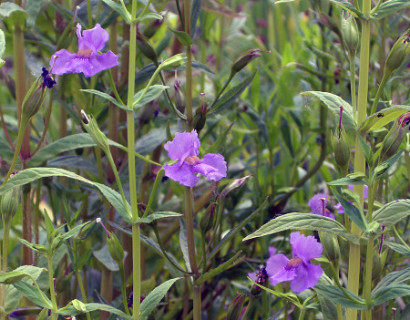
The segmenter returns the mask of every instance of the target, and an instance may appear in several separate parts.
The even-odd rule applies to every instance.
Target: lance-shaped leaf
[[[405,113],[410,111],[410,106],[397,105],[378,111],[377,113],[373,114],[367,118],[360,126],[359,131],[363,133],[367,133],[381,128],[388,124],[392,121],[396,120]]]

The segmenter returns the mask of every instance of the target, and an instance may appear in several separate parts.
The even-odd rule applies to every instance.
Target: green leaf
[[[328,185],[333,186],[338,186],[355,185],[363,185],[367,184],[365,180],[354,178],[356,177],[345,177],[327,183]]]
[[[124,319],[131,320],[134,319],[130,316],[110,305],[105,304],[93,303],[89,303],[85,304],[77,299],[72,300],[66,307],[57,310],[57,314],[65,316],[73,316],[81,313],[97,311],[106,311],[110,313],[114,314]]]
[[[317,296],[319,301],[324,320],[332,320],[337,319],[337,305],[334,301],[330,299],[325,295],[323,295],[318,292],[317,291]],[[333,281],[324,273],[323,273],[318,282],[319,285],[333,285]]]
[[[379,111],[376,113],[368,117],[360,126],[359,131],[363,133],[367,133],[381,128],[388,124],[392,121],[396,120],[405,113],[410,111],[410,106],[401,105],[397,105]]]
[[[389,273],[382,279],[380,281],[373,290],[372,292],[372,296],[376,296],[383,288],[390,287],[399,284],[406,283],[410,281],[410,266],[407,266],[407,267],[401,270]]]
[[[256,73],[256,70],[255,72],[241,81],[240,83],[228,90],[218,99],[213,108],[208,111],[208,113],[213,113],[218,112],[224,108],[230,106],[234,101],[246,88],[252,81]]]
[[[118,101],[113,97],[108,94],[97,90],[91,89],[80,89],[80,91],[93,94],[98,96],[108,101],[122,109],[126,111],[133,111]]]
[[[410,249],[404,245],[393,242],[388,241],[384,241],[383,244],[384,245],[388,247],[394,251],[400,254],[410,258]]]
[[[387,160],[383,162],[376,167],[373,172],[373,178],[375,179],[379,179],[387,175],[388,171],[398,160],[403,152],[403,150],[401,150],[393,156]]]
[[[89,184],[97,188],[105,197],[123,218],[126,222],[131,223],[131,209],[128,203],[125,206],[119,193],[109,187],[99,183],[94,182],[67,170],[56,168],[32,168],[30,169],[22,170],[10,179],[9,179],[7,183],[0,188],[0,196],[12,188],[18,187],[45,177],[62,176]]]
[[[335,188],[332,188],[333,192],[334,195],[341,204],[344,210],[344,211],[353,222],[357,224],[362,231],[367,232],[368,230],[368,223],[362,211],[352,204],[344,199]]]
[[[348,233],[344,226],[340,223],[330,218],[310,213],[288,213],[271,220],[262,226],[257,230],[243,239],[244,241],[272,234],[286,230],[312,230],[323,231],[337,235],[347,239],[347,240],[357,244],[359,243],[356,237]]]
[[[148,318],[148,317],[151,313],[156,307],[163,298],[170,288],[174,283],[183,278],[174,278],[163,283],[150,292],[145,298],[140,307],[141,313],[141,320],[144,320]]]
[[[27,12],[28,16],[27,17],[27,26],[32,29],[35,25],[37,17],[40,12],[42,5],[48,0],[27,0],[26,6],[25,8]]]
[[[356,7],[349,2],[350,1],[344,0],[331,0],[331,2],[332,2],[344,9],[351,13],[353,16],[357,17],[361,17],[362,15],[362,14],[359,10],[355,8]]]
[[[31,301],[36,304],[43,307],[48,309],[52,309],[52,304],[50,300],[46,295],[44,292],[43,292],[37,287],[22,281],[20,281],[13,284],[14,287],[23,294],[23,296]]]
[[[177,217],[182,216],[182,214],[174,212],[168,211],[159,211],[151,214],[144,218],[141,218],[136,221],[136,224],[144,223],[148,224],[151,223],[156,220],[164,218]]]
[[[183,53],[179,53],[181,54],[177,54],[167,59],[161,63],[159,67],[161,71],[162,70],[172,70],[177,68],[180,67],[185,64],[186,59],[186,55]]]
[[[84,227],[90,223],[90,221],[88,221],[86,222],[76,226],[67,232],[62,235],[62,239],[64,240],[67,240],[72,237],[77,235],[83,227]]]
[[[399,199],[401,200],[396,200],[388,203],[384,205],[384,206],[373,213],[373,221],[375,221],[382,225],[385,225],[386,227],[390,227],[394,225],[398,222],[401,221],[410,215],[410,199]]]
[[[93,254],[96,259],[100,262],[109,270],[113,272],[119,271],[119,267],[117,263],[112,257],[106,244],[99,250],[97,250],[93,251]]]
[[[315,91],[306,91],[301,94],[307,96],[312,95],[320,99],[328,108],[335,116],[338,120],[340,116],[340,106],[343,106],[343,110],[342,123],[343,126],[346,131],[352,132],[356,130],[356,125],[354,120],[353,109],[351,105],[344,100],[338,96],[327,92]]]
[[[129,12],[121,5],[111,0],[102,0],[104,3],[116,12],[121,15],[121,16],[127,24],[130,24],[131,22],[131,16]]]
[[[9,28],[13,28],[15,24],[16,25],[20,26],[22,28],[24,27],[26,18],[27,16],[27,12],[22,8],[16,4],[11,2],[5,2],[0,5],[0,17],[4,19],[4,21],[8,24]]]
[[[29,242],[22,238],[18,240],[24,245],[32,249],[33,250],[38,252],[44,255],[47,255],[48,251],[48,248],[46,246],[38,244],[34,244]]]
[[[340,288],[333,285],[318,285],[313,288],[319,294],[325,296],[332,301],[341,305],[344,307],[355,309],[364,310],[368,309],[366,304],[365,300],[354,294],[346,289],[345,290],[345,294]]]
[[[46,269],[40,268],[33,266],[22,266],[16,269],[16,270],[4,273],[0,273],[0,283],[8,284],[12,284],[16,282],[20,281],[25,278],[28,277],[33,280],[35,280],[34,279],[31,273],[39,274],[37,276],[42,272],[47,270]],[[26,268],[29,267],[31,268]]]
[[[373,300],[371,306],[373,307],[381,304],[385,302],[396,298],[401,297],[409,296],[410,294],[410,287],[409,285],[401,284],[394,284],[396,285],[388,286],[384,287],[371,296],[372,300]]]
[[[183,31],[179,31],[171,28],[168,28],[170,31],[174,33],[180,43],[184,46],[188,46],[192,45],[192,42],[190,37],[187,33]]]
[[[133,109],[134,111],[154,100],[158,98],[165,90],[169,88],[168,86],[158,85],[154,85],[150,87],[149,87],[147,91],[142,98],[140,97],[144,90],[145,89],[141,90],[135,94],[133,101]]]
[[[5,61],[2,59],[1,59],[4,54],[6,47],[6,42],[4,34],[4,33],[0,28],[0,68],[4,65]]]
[[[370,15],[371,19],[375,20],[379,20],[384,18],[390,15],[395,14],[399,11],[406,8],[406,7],[410,7],[410,2],[407,0],[390,0],[383,2],[380,6],[376,7],[372,10]]]
[[[151,20],[153,19],[158,20],[162,20],[164,17],[161,15],[157,13],[151,12],[149,12],[145,14],[142,16],[138,17],[133,21],[139,22],[147,20]]]

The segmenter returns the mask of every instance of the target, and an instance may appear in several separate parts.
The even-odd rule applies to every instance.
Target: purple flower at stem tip
[[[320,193],[315,195],[309,200],[308,204],[311,209],[312,213],[315,214],[325,216],[330,218],[335,219],[335,217],[326,207],[328,199],[328,195]]]
[[[43,79],[42,87],[43,89],[46,87],[50,89],[53,88],[56,83],[55,79],[53,78],[51,74],[51,69],[50,72],[44,67],[42,67],[42,73],[41,75]]]
[[[199,178],[195,173],[200,173],[208,178],[208,180],[218,181],[225,177],[226,177],[227,170],[226,163],[223,156],[219,154],[206,153],[202,159],[198,158],[200,142],[197,133],[194,129],[192,132],[188,132],[176,133],[174,139],[168,142],[164,145],[164,149],[168,152],[168,156],[173,160],[177,160],[177,163],[171,165],[167,164],[164,166],[165,174],[168,178],[178,182],[184,186],[193,187],[199,182]]]
[[[320,243],[312,236],[305,236],[297,232],[290,233],[290,241],[293,253],[293,257],[289,260],[284,254],[273,254],[267,261],[266,268],[271,284],[274,286],[281,282],[290,281],[290,287],[293,292],[298,293],[303,291],[316,285],[323,272],[323,271],[320,265],[315,265],[310,263],[310,260],[321,256],[323,248],[321,243]]]
[[[92,29],[82,31],[81,24],[77,24],[78,49],[77,53],[72,53],[64,49],[59,50],[53,54],[50,62],[50,66],[53,66],[53,74],[60,75],[71,73],[83,73],[85,77],[90,77],[104,70],[114,67],[118,65],[118,56],[111,51],[104,53],[99,52],[104,48],[109,38],[108,32],[105,30],[98,24]]]

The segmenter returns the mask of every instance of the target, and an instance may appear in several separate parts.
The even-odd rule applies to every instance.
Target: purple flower
[[[41,75],[43,79],[42,87],[44,88],[46,87],[50,89],[53,88],[56,83],[56,82],[49,71],[44,67],[42,67],[42,73]]]
[[[176,133],[173,141],[165,143],[164,147],[168,154],[168,156],[173,160],[179,160],[171,166],[167,164],[164,167],[165,175],[171,179],[178,182],[183,185],[190,187],[195,186],[200,179],[194,173],[200,173],[208,178],[208,180],[218,181],[225,177],[227,170],[226,163],[223,156],[219,154],[205,154],[203,159],[198,158],[200,142],[197,133],[194,129],[191,133],[188,132]]]
[[[316,285],[323,272],[323,271],[320,265],[315,265],[310,263],[310,260],[321,256],[322,252],[322,244],[317,241],[313,236],[305,236],[297,232],[290,233],[290,241],[293,253],[293,258],[289,260],[284,254],[274,254],[268,259],[266,268],[270,281],[273,286],[281,282],[290,281],[290,287],[293,292],[298,293],[303,291]]]
[[[342,214],[344,214],[344,209],[341,203],[337,203],[333,208],[337,210],[337,213]],[[366,185],[364,185],[364,199],[367,199],[368,197],[368,186]],[[348,188],[352,191],[354,190],[354,186],[353,185],[349,185]],[[350,200],[349,203],[351,203]]]
[[[256,282],[257,280],[257,272],[250,272],[252,273],[248,273],[248,277],[254,281]],[[273,247],[269,247],[269,255],[271,256],[275,254],[277,250]],[[259,269],[261,268],[260,266]],[[259,270],[258,271],[259,273]]]
[[[118,65],[118,56],[111,51],[104,53],[99,53],[104,47],[109,38],[108,33],[98,24],[92,29],[86,30],[82,33],[80,24],[77,24],[78,49],[78,53],[72,53],[64,49],[58,51],[51,57],[50,66],[52,66],[54,74],[61,75],[69,73],[83,73],[85,77],[90,77],[102,71]]]
[[[326,207],[328,199],[328,195],[319,193],[315,195],[309,200],[308,204],[310,207],[313,214],[315,214],[325,216],[330,218],[335,219],[335,217]]]

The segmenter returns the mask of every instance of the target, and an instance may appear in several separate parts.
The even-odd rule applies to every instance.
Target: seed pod
[[[340,249],[337,238],[331,234],[320,231],[319,233],[320,241],[322,244],[324,252],[329,261],[334,265],[338,265],[340,257]]]
[[[157,63],[158,58],[156,52],[153,48],[149,42],[149,40],[142,34],[138,32],[136,37],[137,43],[136,41],[137,46],[144,55],[149,59],[155,63]]]
[[[386,60],[384,71],[384,74],[390,76],[390,74],[397,70],[403,63],[406,59],[410,52],[410,29],[408,29],[405,34],[400,37],[395,43],[392,48]]]
[[[1,199],[1,205],[0,205],[2,217],[5,222],[10,222],[16,213],[17,212],[20,201],[21,192],[21,188],[20,187],[16,187],[16,188],[11,189],[5,193]]]
[[[114,233],[110,233],[110,237],[108,238],[107,239],[107,246],[110,253],[112,257],[117,263],[119,266],[123,265],[125,256],[124,251],[117,237]]]
[[[101,130],[100,130],[96,121],[93,117],[88,116],[84,111],[85,110],[81,110],[81,118],[85,129],[90,135],[99,148],[103,150],[105,153],[109,153],[109,147],[107,138]]]
[[[357,25],[355,20],[352,15],[351,15],[347,18],[342,17],[341,24],[341,28],[343,40],[345,48],[352,56],[355,55],[359,42],[359,35]]]
[[[344,168],[348,167],[350,159],[351,152],[349,143],[348,142],[348,138],[344,129],[341,129],[340,136],[340,137],[336,134],[332,136],[332,139],[335,156],[335,160],[337,164],[340,168]]]

